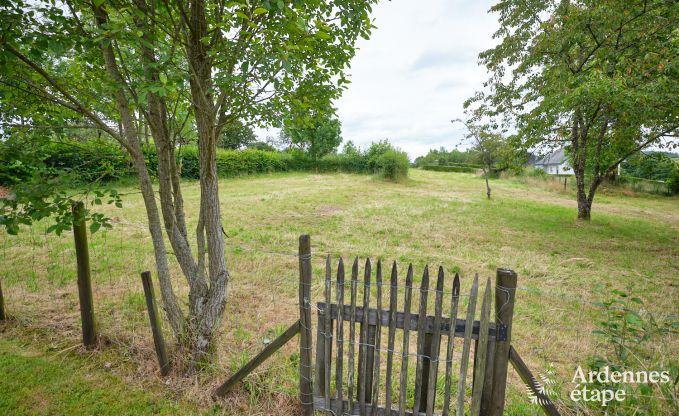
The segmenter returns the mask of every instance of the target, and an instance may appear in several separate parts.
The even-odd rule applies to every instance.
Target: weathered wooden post
[[[312,273],[311,262],[311,252],[310,239],[309,235],[301,235],[299,239],[299,249],[298,253],[299,261],[299,300],[300,322],[300,366],[299,375],[301,408],[303,416],[313,416],[314,410],[312,388],[311,331],[311,299],[310,294]]]
[[[142,282],[152,331],[155,349],[159,363],[161,376],[166,376],[169,372],[170,366],[165,343],[162,333],[160,321],[155,300],[154,290],[150,271],[146,271],[141,273]]]
[[[77,279],[80,305],[83,340],[83,344],[88,349],[93,349],[97,344],[92,291],[88,248],[84,204],[81,202],[76,202],[72,205],[73,221],[73,230],[77,262]]]
[[[0,321],[4,321],[6,318],[4,306],[4,298],[2,290],[1,279],[0,281]]]
[[[510,269],[505,269],[501,268],[497,269],[495,293],[495,303],[496,335],[502,330],[501,325],[506,326],[506,339],[502,341],[496,340],[494,355],[492,362],[493,368],[492,376],[493,384],[491,402],[488,408],[488,414],[494,416],[501,416],[504,410],[506,383],[510,353],[513,312],[515,301],[515,295],[517,284],[517,274]]]

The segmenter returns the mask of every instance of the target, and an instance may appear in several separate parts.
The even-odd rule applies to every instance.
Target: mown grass
[[[280,174],[224,180],[219,189],[231,279],[222,335],[216,345],[216,364],[199,377],[189,379],[175,373],[166,382],[159,380],[142,299],[138,272],[154,268],[141,197],[126,187],[123,209],[103,208],[113,219],[114,229],[91,236],[91,252],[97,314],[101,331],[110,340],[93,359],[109,361],[130,385],[163,387],[211,412],[210,390],[297,318],[297,237],[304,232],[312,235],[314,278],[314,301],[321,301],[324,254],[351,260],[355,256],[397,260],[401,271],[412,261],[418,283],[425,264],[446,267],[449,288],[453,271],[461,272],[463,293],[469,289],[474,272],[484,281],[499,267],[512,267],[519,275],[513,344],[536,373],[553,363],[561,380],[570,381],[574,368],[604,346],[591,332],[602,315],[590,302],[603,298],[610,289],[622,289],[644,299],[646,307],[655,314],[679,314],[679,198],[626,194],[606,188],[596,197],[591,224],[577,223],[575,201],[571,191],[531,179],[492,181],[493,199],[486,201],[483,180],[468,174],[413,171],[407,183],[393,184],[365,176],[341,174]],[[77,344],[79,330],[72,241],[69,235],[61,238],[43,236],[43,223],[17,237],[2,236],[3,281],[9,311],[22,319],[8,334],[25,341],[27,332],[38,331],[44,336],[34,343],[46,354]],[[293,341],[245,381],[242,387],[222,402],[216,411],[228,414],[286,414],[296,409],[298,355]],[[529,414],[538,409],[529,402],[519,379],[511,372],[508,413]],[[196,182],[183,182],[190,230],[195,228],[199,189]],[[654,341],[659,357],[679,357],[679,342],[675,336]],[[174,264],[177,289],[185,299],[187,287]]]
[[[157,394],[129,387],[118,377],[99,371],[92,371],[87,362],[66,357],[47,357],[30,346],[15,340],[0,339],[0,392],[0,414],[11,415],[145,415],[154,414],[158,415],[191,414],[196,410],[190,404],[181,406],[177,402]]]

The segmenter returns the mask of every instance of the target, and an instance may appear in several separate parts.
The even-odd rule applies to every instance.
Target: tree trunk
[[[114,99],[120,118],[121,129],[125,139],[125,146],[132,158],[140,183],[140,188],[146,208],[149,229],[152,239],[156,264],[164,308],[171,326],[178,337],[184,331],[185,319],[173,291],[168,259],[162,232],[162,227],[151,179],[145,161],[138,134],[139,130],[135,125],[134,118],[124,91],[120,86],[124,84],[111,43],[106,44],[102,41],[101,48],[109,80],[115,85],[119,86],[114,93]],[[104,8],[100,6],[92,6],[97,25],[101,30],[108,24],[108,16]]]
[[[491,199],[491,189],[489,185],[489,180],[488,175],[489,167],[488,169],[484,167],[483,169],[485,180],[487,192],[487,199]]]
[[[191,98],[198,136],[198,148],[200,168],[200,186],[201,192],[199,222],[197,229],[197,240],[199,256],[199,267],[205,264],[205,255],[207,254],[209,289],[204,286],[193,288],[190,295],[190,308],[193,312],[189,326],[189,343],[192,354],[192,367],[204,360],[208,354],[216,330],[219,326],[226,303],[227,295],[228,274],[224,252],[223,230],[221,220],[216,159],[218,128],[216,109],[212,89],[212,63],[208,47],[202,39],[208,36],[206,18],[206,6],[204,0],[191,0],[189,22],[190,28],[186,46],[188,62]]]

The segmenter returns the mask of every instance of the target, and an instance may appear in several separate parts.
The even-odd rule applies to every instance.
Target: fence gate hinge
[[[506,341],[507,339],[507,335],[508,329],[507,325],[503,324],[497,324],[496,327],[496,341]]]

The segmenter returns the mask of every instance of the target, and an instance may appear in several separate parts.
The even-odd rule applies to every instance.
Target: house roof
[[[564,148],[560,148],[548,154],[542,158],[537,160],[534,164],[537,165],[559,165],[566,161],[567,161]]]

